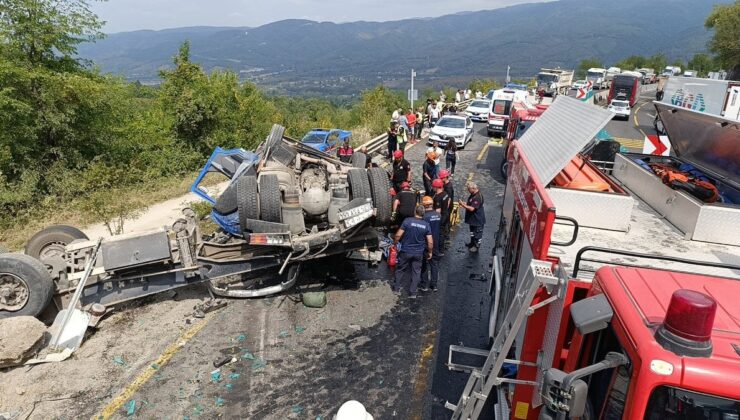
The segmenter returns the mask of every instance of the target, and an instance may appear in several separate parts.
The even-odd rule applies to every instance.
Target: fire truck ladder
[[[529,385],[536,385],[536,382],[505,378],[497,376],[505,363],[528,366],[537,366],[533,363],[511,360],[506,358],[521,327],[526,317],[532,314],[536,310],[558,299],[557,290],[560,283],[559,279],[553,275],[550,262],[533,260],[530,264],[527,274],[520,284],[509,308],[500,330],[496,335],[491,350],[487,353],[478,349],[467,348],[459,346],[450,346],[450,351],[448,367],[452,370],[470,371],[471,375],[457,405],[446,402],[445,407],[454,411],[451,419],[474,420],[478,418],[489,395],[493,388],[505,383],[511,383]],[[460,365],[452,363],[452,352],[482,356],[488,355],[482,368]],[[540,286],[545,286],[551,296],[543,301],[532,305],[535,294]],[[504,413],[503,406],[504,401],[499,401],[498,413]],[[499,391],[499,398],[503,397],[503,393]]]

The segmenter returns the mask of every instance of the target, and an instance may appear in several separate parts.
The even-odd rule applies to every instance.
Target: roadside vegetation
[[[188,42],[175,51],[171,68],[160,73],[162,84],[156,88],[128,82],[115,76],[103,74],[76,54],[78,45],[101,38],[102,21],[90,11],[87,0],[0,0],[0,244],[17,249],[37,228],[54,223],[78,224],[109,223],[112,230],[121,231],[120,221],[152,203],[183,194],[198,170],[215,146],[253,148],[263,139],[274,122],[287,126],[289,136],[299,138],[312,127],[353,129],[356,144],[386,131],[391,111],[408,106],[404,94],[381,86],[363,92],[357,101],[348,105],[321,99],[268,97],[253,83],[241,83],[233,71],[215,71],[207,74],[199,64],[191,61]],[[716,30],[717,37],[710,46],[724,64],[737,59],[737,37],[731,38],[739,2],[732,6],[716,9],[706,24]],[[494,80],[474,80],[469,87],[484,93],[500,85]],[[438,97],[439,92],[426,90],[417,105],[423,105],[425,97]],[[447,89],[447,97],[454,97],[454,90]]]

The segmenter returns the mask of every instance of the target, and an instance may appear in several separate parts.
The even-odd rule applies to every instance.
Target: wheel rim
[[[66,244],[62,242],[50,242],[50,243],[41,248],[39,254],[39,259],[46,268],[52,278],[56,277],[55,272],[55,263],[58,267],[59,262],[64,262],[64,258],[66,251]]]
[[[14,274],[8,273],[0,273],[0,310],[4,310],[14,312],[22,309],[28,301],[30,295],[28,286],[24,280]]]

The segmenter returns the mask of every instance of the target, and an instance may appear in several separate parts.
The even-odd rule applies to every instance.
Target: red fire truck
[[[509,152],[510,168],[495,245],[490,289],[491,307],[489,321],[490,351],[451,345],[448,362],[450,369],[472,373],[457,404],[447,403],[454,419],[595,419],[737,419],[740,412],[740,284],[740,246],[690,241],[639,197],[634,195],[630,230],[610,230],[581,226],[577,218],[559,216],[557,203],[551,197],[553,178],[572,160],[567,143],[561,146],[564,154],[552,149],[544,150],[526,137],[512,143]],[[539,131],[552,129],[555,139],[567,132],[573,137],[591,137],[603,126],[600,121],[583,121],[584,128],[570,130],[567,106],[559,108],[557,100],[544,119],[535,126]],[[460,358],[485,357],[485,363],[476,365],[459,363]],[[549,125],[544,122],[557,113],[559,120]]]
[[[509,144],[513,141],[520,138],[542,114],[548,107],[548,105],[531,105],[525,102],[515,102],[512,107],[510,117],[510,122],[508,125],[506,134],[503,139],[503,147],[504,149],[503,156],[507,156]],[[507,175],[508,159],[503,159],[501,164],[500,171],[502,177],[506,179]]]

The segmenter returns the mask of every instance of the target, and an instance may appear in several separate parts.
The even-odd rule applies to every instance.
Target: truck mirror
[[[570,381],[566,381],[566,373],[554,368],[546,370],[540,392],[547,409],[542,412],[549,412],[551,418],[560,418],[554,413],[567,413],[569,418],[580,417],[584,415],[588,393],[588,386],[582,379],[577,379]],[[565,383],[570,382],[570,386]]]
[[[613,310],[604,294],[599,294],[579,301],[570,305],[570,311],[571,317],[580,334],[584,335],[604,329],[607,327],[613,316]]]

